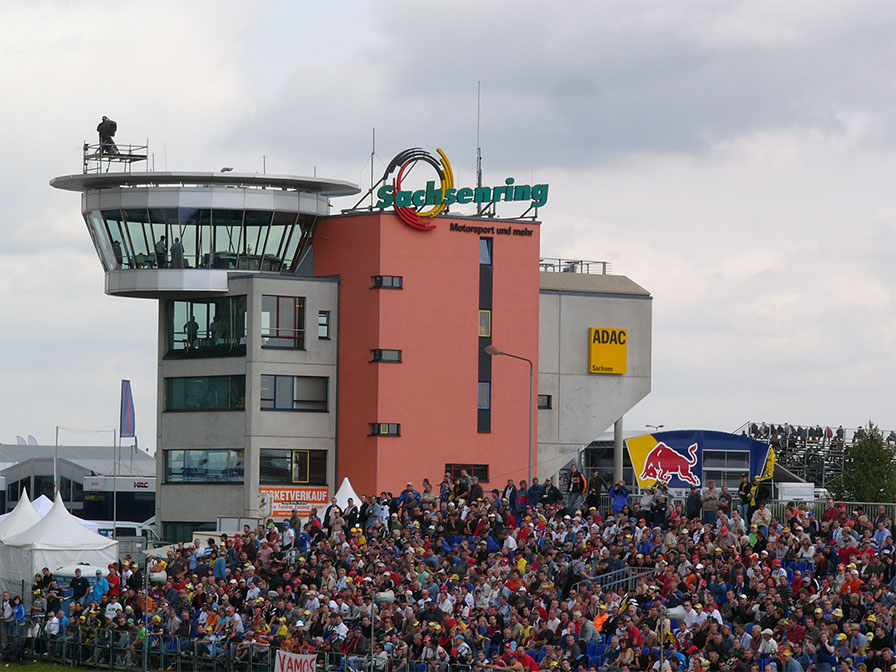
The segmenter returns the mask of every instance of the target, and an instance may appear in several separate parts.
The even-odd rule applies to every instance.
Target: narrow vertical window
[[[480,238],[480,265],[492,265],[492,238]]]
[[[479,337],[491,337],[491,310],[479,310]]]
[[[330,339],[330,311],[319,311],[318,318],[318,335],[319,339]]]
[[[490,409],[490,382],[478,382],[478,409]]]

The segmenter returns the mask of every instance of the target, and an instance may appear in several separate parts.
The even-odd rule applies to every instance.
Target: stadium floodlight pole
[[[665,424],[654,425],[650,424],[646,424],[645,426],[652,429],[656,431],[663,428]]]
[[[533,397],[534,387],[534,367],[533,363],[530,359],[517,355],[505,352],[492,345],[488,345],[485,349],[486,353],[491,356],[505,356],[524,361],[528,363],[529,367],[529,415],[528,419],[529,423],[528,432],[528,478],[527,483],[531,485],[533,473],[533,409],[534,401]]]

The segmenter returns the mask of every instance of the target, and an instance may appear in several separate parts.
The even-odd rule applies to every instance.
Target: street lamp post
[[[531,485],[533,473],[533,411],[534,401],[533,397],[534,389],[534,369],[533,362],[527,358],[502,351],[494,346],[490,345],[485,348],[485,352],[491,356],[506,356],[523,361],[527,362],[529,366],[529,412],[528,419],[529,423],[528,432],[528,478],[527,483]]]

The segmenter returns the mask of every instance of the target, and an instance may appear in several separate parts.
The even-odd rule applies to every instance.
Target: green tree
[[[865,437],[854,443],[847,450],[842,478],[830,485],[831,492],[839,499],[847,501],[870,502],[896,502],[896,448],[887,444],[878,427],[869,422],[865,431]]]

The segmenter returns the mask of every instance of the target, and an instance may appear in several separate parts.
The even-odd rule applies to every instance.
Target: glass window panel
[[[726,467],[725,454],[723,451],[704,450],[703,457],[703,469],[722,468]]]
[[[206,480],[205,476],[207,459],[206,452],[197,450],[184,451],[184,481],[189,482],[202,481]]]
[[[104,216],[107,230],[112,245],[113,255],[118,265],[123,268],[133,268],[133,259],[129,251],[129,247],[125,237],[122,233],[122,216],[119,210],[104,211]]]
[[[314,485],[324,485],[328,483],[327,474],[327,451],[323,450],[309,450],[308,480],[309,484]]]
[[[490,408],[490,383],[486,382],[478,382],[478,409],[486,409]]]
[[[299,215],[289,237],[282,257],[286,268],[290,271],[294,271],[298,260],[296,257],[299,247],[303,240],[304,232],[311,227],[313,219],[307,216]]]
[[[103,216],[98,212],[90,212],[85,216],[87,227],[96,251],[103,267],[106,272],[117,267],[113,250],[109,236],[104,223]],[[117,217],[118,213],[113,213]]]
[[[166,411],[235,410],[244,408],[245,396],[245,376],[218,376],[212,377],[178,378],[166,378]]]
[[[291,455],[293,451],[284,450],[263,449],[259,451],[259,482],[263,484],[289,484],[293,482],[291,475]]]
[[[203,259],[199,253],[199,242],[201,235],[199,229],[203,224],[201,220],[205,219],[204,225],[208,228],[208,211],[191,208],[180,208],[179,213],[179,223],[174,236],[179,237],[183,249],[184,268],[195,268],[201,266]]]
[[[305,484],[309,482],[310,451],[304,450],[294,450],[292,453],[292,482],[295,483]]]
[[[169,482],[181,482],[185,479],[184,467],[184,451],[180,450],[165,451],[167,461],[166,480]]]
[[[256,211],[248,210],[245,214],[246,243],[242,251],[250,257],[255,257],[259,258],[263,251],[271,222],[273,213],[269,211]]]
[[[217,299],[169,302],[168,335],[168,351],[165,357],[199,357],[240,356],[245,354],[246,296],[236,296]]]
[[[154,264],[154,256],[150,255],[150,247],[145,234],[144,225],[150,221],[147,209],[125,209],[123,212],[125,220],[124,225],[134,259],[135,267],[139,268]]]
[[[285,258],[288,247],[289,237],[296,219],[296,214],[287,212],[275,212],[272,219],[272,226],[264,252],[267,257],[275,257],[281,264],[284,262],[288,263],[292,259]],[[280,270],[278,268],[271,270]]]
[[[228,453],[231,451],[212,450],[207,452],[207,466],[206,479],[212,481],[218,481],[227,479],[228,467]]]
[[[492,265],[492,238],[480,238],[480,264],[485,265]]]
[[[491,310],[479,310],[479,337],[491,337]]]
[[[326,411],[328,407],[328,377],[299,376],[295,378],[294,408],[298,410],[319,411]]]
[[[280,297],[278,300],[278,305],[277,336],[290,338],[294,337],[297,323],[295,308],[296,303],[294,297]]]
[[[276,385],[276,376],[272,375],[261,375],[261,388],[260,392],[262,409],[270,409],[274,408],[275,393]]]
[[[261,331],[263,347],[304,348],[304,299],[300,297],[288,297],[262,296],[262,327]]]
[[[319,311],[318,318],[318,338],[323,339],[329,339],[330,335],[330,311]]]
[[[275,408],[280,409],[293,409],[293,376],[276,376],[275,404]]]
[[[236,256],[242,241],[242,232],[243,210],[225,210],[221,209],[212,211],[212,221],[214,229],[214,259],[211,267],[218,268],[236,268]]]
[[[151,233],[153,249],[156,254],[156,263],[159,268],[167,267],[170,259],[170,247],[173,241],[172,231],[177,229],[179,222],[178,210],[174,208],[150,208],[149,212],[151,224]]]

